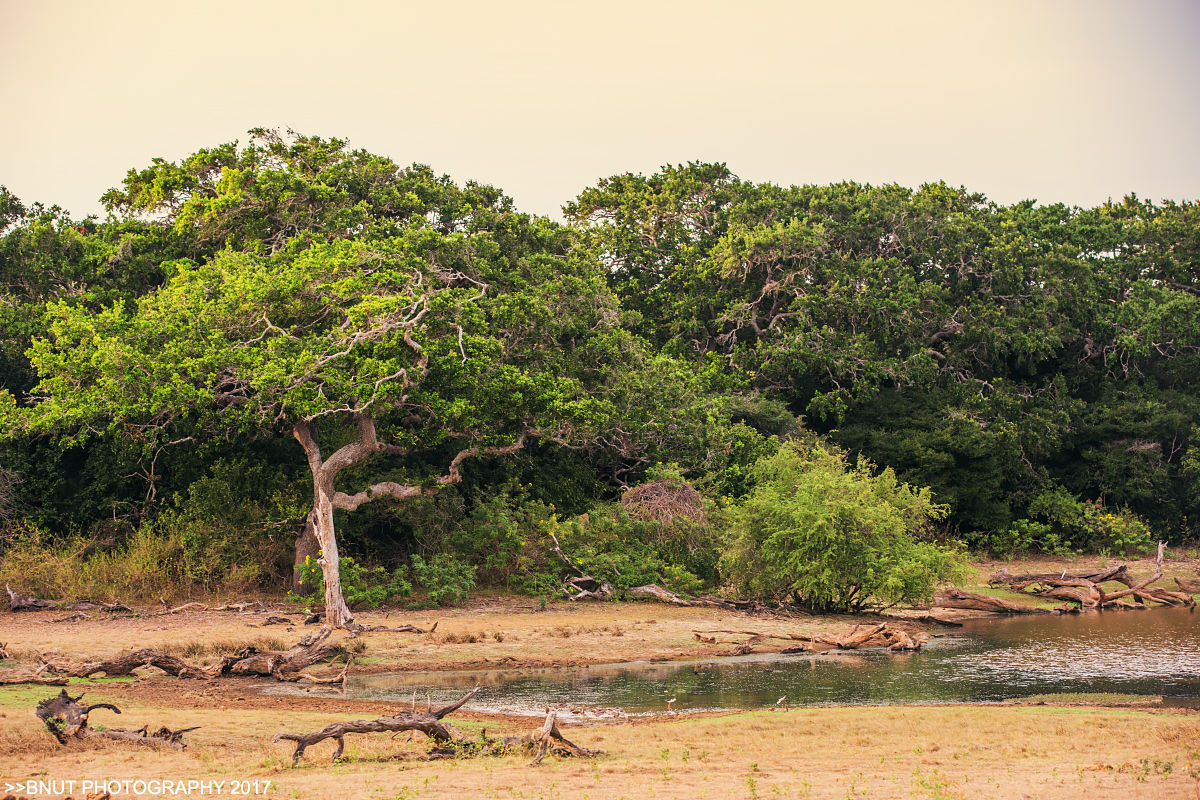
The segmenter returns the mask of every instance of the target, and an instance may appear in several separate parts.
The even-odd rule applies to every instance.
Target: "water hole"
[[[918,652],[898,655],[876,650],[781,655],[768,654],[666,663],[635,662],[563,668],[381,674],[351,677],[344,694],[328,687],[313,687],[310,694],[411,703],[414,693],[423,708],[427,694],[434,705],[454,700],[478,682],[485,687],[465,708],[484,712],[535,715],[556,704],[564,718],[591,719],[695,711],[773,707],[784,695],[789,706],[998,702],[1051,693],[1105,693],[1162,696],[1165,704],[1200,706],[1200,616],[1183,609],[1149,610],[968,620],[962,628],[949,629]],[[297,687],[274,685],[265,692],[295,692]]]

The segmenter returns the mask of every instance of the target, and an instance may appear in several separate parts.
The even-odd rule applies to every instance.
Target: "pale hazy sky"
[[[246,129],[261,125],[349,139],[353,146],[501,187],[526,211],[557,216],[559,207],[603,176],[692,160],[723,161],[743,179],[789,184],[853,181],[909,185],[945,179],[1007,204],[1025,198],[1090,206],[1132,192],[1153,199],[1200,200],[1200,0],[807,0],[550,2],[490,0],[293,2],[140,0],[0,0],[0,182],[23,199],[62,204],[77,216],[101,211],[98,196],[155,157],[176,160],[199,148],[246,137]]]

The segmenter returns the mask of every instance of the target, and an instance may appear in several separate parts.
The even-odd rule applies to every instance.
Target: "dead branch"
[[[50,601],[29,597],[24,597],[17,594],[6,583],[6,589],[10,599],[10,611],[36,611],[50,609],[60,609],[63,605],[56,601]]]
[[[695,523],[703,518],[703,498],[697,490],[685,482],[670,480],[663,480],[639,485],[625,492],[621,498],[621,505],[635,519],[669,525],[680,519]]]
[[[444,717],[458,709],[483,687],[477,686],[453,704],[434,710],[405,712],[391,717],[381,717],[375,720],[356,720],[331,724],[320,730],[309,734],[280,733],[274,737],[273,742],[284,740],[296,742],[293,758],[293,767],[297,764],[307,747],[326,739],[335,738],[339,743],[331,760],[337,761],[344,749],[344,738],[347,734],[358,733],[420,731],[440,745],[462,740],[462,736],[450,724],[441,722]]]

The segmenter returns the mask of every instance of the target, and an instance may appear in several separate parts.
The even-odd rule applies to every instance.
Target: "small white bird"
[[[783,705],[782,706],[785,712],[788,710],[788,705],[786,701],[786,695],[779,697],[775,704],[777,706]]]
[[[669,714],[672,710],[671,706],[675,702],[677,698],[672,698],[668,700],[667,699],[668,710]]]

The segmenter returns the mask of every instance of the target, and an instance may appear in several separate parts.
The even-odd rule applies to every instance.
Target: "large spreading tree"
[[[225,249],[170,264],[170,278],[154,293],[98,311],[64,302],[49,305],[49,335],[35,339],[29,355],[40,379],[31,408],[7,411],[28,432],[53,432],[71,441],[109,429],[129,435],[151,456],[165,446],[219,436],[291,435],[299,444],[312,474],[313,507],[297,546],[297,561],[317,555],[325,577],[327,619],[340,626],[352,619],[340,591],[334,509],[349,511],[375,499],[416,497],[460,480],[464,458],[513,452],[532,440],[581,441],[602,428],[607,403],[598,394],[614,368],[636,350],[619,326],[615,303],[596,260],[572,245],[572,232],[548,221],[517,214],[495,193],[474,189],[492,204],[483,208],[457,207],[458,215],[394,214],[383,224],[331,229],[266,224],[251,241],[230,227]],[[254,182],[230,165],[209,184],[281,185],[294,194],[300,186],[317,197],[329,187],[298,181],[288,164],[278,159]],[[217,211],[194,202],[199,190],[176,204],[179,227],[206,237],[225,234]],[[343,491],[336,483],[340,473],[373,457],[393,458],[388,478]],[[339,212],[372,220],[364,202],[333,204]],[[134,172],[126,183],[136,189],[154,182]],[[294,210],[302,201],[284,198],[277,205]],[[321,140],[308,140],[308,148],[323,152]],[[145,196],[130,190],[126,203]],[[337,446],[323,447],[322,432]]]

